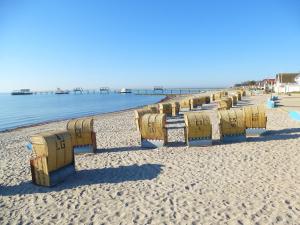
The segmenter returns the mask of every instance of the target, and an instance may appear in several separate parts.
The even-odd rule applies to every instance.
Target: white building
[[[287,93],[296,92],[300,92],[300,73],[281,73],[276,75],[276,80],[274,88],[275,93]]]

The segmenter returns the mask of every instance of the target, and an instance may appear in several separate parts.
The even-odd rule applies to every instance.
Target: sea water
[[[106,94],[94,93],[96,94],[89,93],[91,94],[67,94],[63,95],[47,94],[26,95],[16,96],[8,94],[0,94],[0,131],[12,129],[24,126],[32,125],[40,123],[86,116],[118,111],[154,103],[159,101],[165,97],[162,95],[147,95],[125,94],[110,93]]]

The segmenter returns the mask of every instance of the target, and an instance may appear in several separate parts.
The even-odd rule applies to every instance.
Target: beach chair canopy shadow
[[[251,137],[247,138],[247,142],[264,142],[276,140],[284,140],[295,139],[300,138],[300,128],[286,128],[288,129],[276,130],[271,130],[267,131],[259,137]]]
[[[300,128],[285,128],[287,129],[275,130],[269,130],[262,134],[264,136],[276,135],[280,135],[294,133],[300,133]]]
[[[167,143],[167,147],[186,147],[187,146],[185,142],[183,141],[171,141],[173,142],[169,142]]]
[[[139,165],[135,164],[128,166],[122,166],[114,168],[109,168],[80,170],[60,184],[53,187],[43,187],[34,185],[31,181],[26,181],[14,186],[8,186],[0,185],[0,196],[26,195],[29,194],[39,193],[58,192],[79,187],[88,185],[99,184],[116,184],[125,182],[146,180],[150,180],[155,179],[159,175],[162,170],[163,165],[157,164],[147,164]]]
[[[152,150],[150,149],[145,149],[140,147],[142,146],[124,146],[126,147],[121,147],[105,148],[98,148],[96,151],[97,154],[106,153],[122,152],[131,151],[139,151]]]

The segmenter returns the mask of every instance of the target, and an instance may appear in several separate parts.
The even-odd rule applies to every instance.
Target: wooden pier
[[[84,90],[82,88],[78,87],[73,89],[74,94],[80,93],[78,94],[83,94]]]
[[[205,92],[213,89],[194,88],[156,88],[152,89],[135,89],[131,91],[135,94],[144,95],[142,94],[149,95],[169,95],[177,94],[175,95],[188,94],[196,94]]]
[[[217,88],[206,89],[202,88],[164,88],[161,86],[156,86],[152,89],[131,89],[132,93],[130,94],[145,95],[171,95],[192,94],[196,94],[205,92],[211,90],[217,90]],[[80,87],[77,87],[70,91],[70,94],[105,94],[116,93],[120,93],[120,90],[115,89],[111,89],[107,87],[101,87],[98,89],[84,89]],[[47,91],[39,91],[33,92],[33,94],[38,95],[46,95],[55,94],[55,91],[51,90]]]
[[[99,89],[101,94],[104,93],[105,94],[109,94],[110,90],[108,87],[102,87]]]

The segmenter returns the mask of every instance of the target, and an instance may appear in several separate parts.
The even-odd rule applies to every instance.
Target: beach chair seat
[[[224,98],[224,97],[219,101],[218,102],[218,110],[227,110],[231,108],[232,106],[232,102],[231,98]]]
[[[141,117],[145,114],[152,113],[154,112],[150,109],[146,107],[147,108],[138,109],[134,111],[135,121],[137,129],[137,131],[141,132],[140,131],[140,127],[141,121],[140,123]]]
[[[244,117],[243,112],[243,110],[239,109],[232,109],[228,110],[222,110],[218,111],[219,121],[220,140],[223,142],[234,142],[245,141],[246,139],[246,130]]]
[[[256,105],[258,106],[251,106],[243,107],[243,111],[245,122],[246,130],[246,134],[249,135],[260,135],[266,131],[267,119],[265,111],[265,106],[261,105]]]
[[[241,91],[241,95],[244,97],[245,97],[247,93],[246,92],[245,90],[239,90]]]
[[[157,104],[151,104],[153,105],[149,105],[143,108],[151,110],[151,113],[159,113],[159,105]]]
[[[214,93],[213,96],[214,101],[221,100],[222,96],[222,93],[220,92],[216,92],[218,93]]]
[[[222,93],[222,97],[227,97],[228,96],[228,92],[226,91],[222,91],[224,92],[220,92]]]
[[[180,106],[179,102],[174,102],[170,103],[172,104],[172,116],[175,117],[179,115],[180,107]]]
[[[166,116],[172,116],[172,104],[170,103],[160,103],[159,106],[159,113],[162,114],[166,114]]]
[[[212,145],[212,125],[209,117],[206,113],[202,112],[187,112],[189,113],[185,113],[184,117],[185,125],[185,140],[188,146],[207,146]]]
[[[167,143],[167,138],[166,119],[166,115],[164,114],[145,114],[141,117],[140,124],[140,133],[141,147],[146,148],[153,148],[165,146]]]
[[[223,98],[228,96],[228,92],[227,91],[223,91],[221,92],[217,92],[212,94],[212,99],[211,97],[212,101],[217,101],[222,99]]]
[[[238,93],[242,94],[241,95],[241,97],[245,97],[246,95],[246,91],[243,89],[239,89],[235,92]]]
[[[203,105],[204,103],[204,99],[199,97],[192,97],[194,98],[190,98],[190,105],[191,109],[197,109],[198,107]]]
[[[67,131],[71,134],[74,151],[75,154],[82,153],[95,153],[97,149],[96,136],[96,134],[93,129],[94,120],[91,118],[88,118],[84,119],[76,119],[68,121],[67,126]]]
[[[180,107],[180,111],[184,112],[189,111],[191,110],[190,99],[188,98],[184,98],[186,99],[183,99],[179,101]]]
[[[215,94],[214,93],[210,95],[210,102],[214,102],[215,100]]]
[[[230,95],[230,97],[232,101],[232,106],[236,106],[238,101],[238,99],[236,95]]]
[[[210,104],[211,100],[211,98],[212,97],[208,96],[203,97],[205,98],[205,104]]]
[[[240,91],[236,91],[235,94],[237,96],[237,100],[240,101],[242,100],[242,95]]]
[[[45,186],[52,186],[57,184],[63,181],[72,174],[75,173],[74,157],[74,153],[72,143],[71,135],[66,131],[61,132],[50,132],[42,133],[35,135],[31,137],[32,152],[33,156],[30,160],[30,164],[33,183],[38,185]]]

